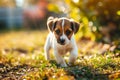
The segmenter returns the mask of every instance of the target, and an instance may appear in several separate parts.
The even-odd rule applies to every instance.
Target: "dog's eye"
[[[71,34],[71,31],[70,30],[66,30],[66,34],[67,36]]]
[[[56,34],[60,35],[58,34],[60,34],[60,30],[56,30],[56,32],[55,30]]]

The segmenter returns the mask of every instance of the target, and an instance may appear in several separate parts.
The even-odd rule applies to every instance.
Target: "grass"
[[[17,80],[21,79],[28,80],[120,80],[120,58],[119,56],[115,56],[115,54],[119,54],[120,51],[119,50],[115,51],[110,51],[108,50],[109,44],[95,43],[97,42],[89,41],[79,41],[77,42],[79,49],[79,55],[77,60],[76,61],[75,65],[70,66],[66,68],[62,68],[58,65],[54,59],[50,61],[46,61],[44,58],[44,53],[43,48],[47,34],[49,32],[45,31],[13,31],[12,32],[0,33],[0,80]],[[65,59],[68,60],[68,56],[66,56]],[[51,54],[53,58],[54,58],[52,54]],[[104,54],[102,53],[105,52]]]

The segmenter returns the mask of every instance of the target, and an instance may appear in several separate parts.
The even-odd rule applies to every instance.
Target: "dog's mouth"
[[[61,45],[65,45],[65,43],[58,43]]]

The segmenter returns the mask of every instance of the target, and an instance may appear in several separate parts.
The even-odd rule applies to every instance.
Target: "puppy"
[[[55,57],[57,63],[61,65],[61,67],[67,67],[67,63],[66,65],[64,58],[63,60],[63,55],[64,55],[68,52],[70,52],[69,60],[69,64],[73,64],[75,61],[78,55],[78,49],[75,41],[73,35],[74,37],[75,32],[76,34],[79,29],[79,25],[80,27],[79,23],[75,22],[73,19],[69,19],[64,17],[60,18],[57,18],[49,17],[47,21],[47,25],[49,32],[48,36],[47,37],[46,42],[44,47],[45,55],[46,60],[50,60],[50,56],[49,51],[52,47],[53,48]]]

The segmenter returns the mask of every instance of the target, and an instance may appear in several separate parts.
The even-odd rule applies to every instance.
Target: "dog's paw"
[[[66,62],[65,64],[60,64],[61,67],[67,67],[67,66]]]
[[[69,61],[68,66],[74,66],[76,64],[72,63],[70,63]]]

